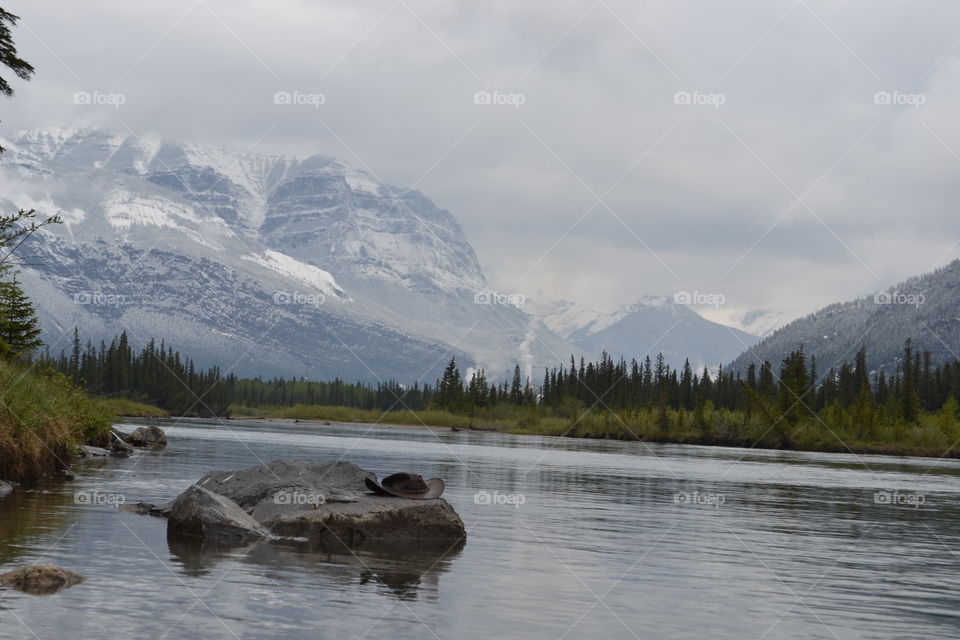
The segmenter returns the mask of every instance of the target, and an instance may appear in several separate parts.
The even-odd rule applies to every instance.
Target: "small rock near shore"
[[[10,494],[14,487],[10,484],[1,480],[0,481],[0,499]]]
[[[156,426],[149,426],[147,427],[139,427],[123,439],[129,444],[137,448],[143,448],[154,449],[166,447],[167,441],[164,431]]]
[[[110,455],[110,451],[103,448],[85,445],[87,446],[81,447],[80,453],[80,457],[85,458],[93,458],[106,457]]]
[[[43,595],[52,594],[69,587],[79,584],[84,581],[84,577],[71,571],[47,564],[32,564],[0,575],[0,583],[5,587],[36,595]]]

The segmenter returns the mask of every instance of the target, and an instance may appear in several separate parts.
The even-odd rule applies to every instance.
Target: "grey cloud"
[[[217,1],[150,4],[103,0],[83,5],[56,0],[42,3],[12,2],[8,8],[23,17],[17,36],[22,53],[39,71],[5,106],[2,127],[12,129],[87,122],[190,140],[247,146],[278,153],[329,153],[368,167],[390,183],[417,186],[461,220],[493,282],[504,289],[516,285],[591,304],[607,304],[685,286],[724,291],[743,308],[782,308],[800,312],[879,287],[927,268],[936,257],[957,258],[956,172],[960,165],[960,132],[954,116],[960,99],[960,48],[952,49],[960,7],[943,1],[920,13],[912,6],[854,2],[733,2],[635,3],[613,0],[590,7],[591,2],[428,3],[411,0],[404,4],[374,3]],[[603,199],[679,277],[674,278],[601,204],[540,260],[539,257],[643,153],[647,153]],[[124,93],[122,107],[80,107],[71,101],[77,90]],[[322,106],[273,104],[276,90],[323,93]],[[521,107],[473,104],[475,91],[523,94]],[[922,106],[874,104],[877,91],[924,95]],[[723,96],[722,106],[675,104],[676,92]],[[799,204],[757,243],[797,194],[823,222]],[[720,277],[756,241],[756,245],[726,278]]]

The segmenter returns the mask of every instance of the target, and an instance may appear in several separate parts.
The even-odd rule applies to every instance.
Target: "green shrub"
[[[0,359],[0,478],[7,480],[30,481],[63,468],[71,461],[80,445],[89,443],[106,444],[114,417],[108,406],[87,396],[64,376],[51,370],[35,371]]]

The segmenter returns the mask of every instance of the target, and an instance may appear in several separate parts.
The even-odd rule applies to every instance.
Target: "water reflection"
[[[719,637],[782,639],[955,638],[960,627],[960,490],[958,461],[902,459],[536,438],[360,425],[272,425],[231,421],[229,430],[212,422],[183,423],[168,430],[169,448],[80,472],[74,484],[56,484],[0,502],[0,550],[20,563],[48,561],[86,574],[86,583],[46,599],[0,592],[0,639],[38,638],[80,637],[225,638],[389,638],[407,640],[488,637],[609,639]],[[83,490],[125,494],[129,501],[167,502],[211,469],[238,469],[282,457],[330,461],[342,457],[383,476],[402,468],[447,479],[447,497],[469,528],[470,545],[428,554],[405,551],[351,553],[278,542],[225,549],[198,541],[168,539],[164,520],[112,510],[105,506],[73,504],[73,492]],[[875,494],[886,490],[925,496],[917,507],[877,502]],[[725,496],[719,507],[677,502],[675,495],[696,492]],[[474,500],[482,491],[524,495],[522,506]]]
[[[58,537],[68,530],[76,518],[76,514],[70,508],[74,503],[74,498],[66,482],[47,483],[41,488],[19,488],[0,501],[0,565],[4,565],[16,559],[26,550],[51,535]]]
[[[446,547],[432,547],[412,549],[394,546],[350,551],[346,549],[332,551],[305,542],[283,541],[258,541],[243,546],[227,545],[206,539],[167,533],[167,541],[171,557],[185,575],[193,577],[207,576],[218,565],[225,562],[253,565],[268,578],[272,576],[280,580],[290,573],[318,575],[334,583],[358,581],[360,585],[373,587],[377,593],[404,600],[416,600],[421,587],[427,587],[428,600],[436,600],[438,596],[438,579],[461,553],[465,545],[463,539]]]

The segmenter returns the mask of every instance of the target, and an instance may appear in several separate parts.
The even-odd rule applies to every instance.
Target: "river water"
[[[0,565],[5,569],[32,562],[49,562],[85,574],[87,582],[52,596],[31,596],[0,589],[0,638],[70,639],[291,638],[547,638],[756,638],[957,638],[960,632],[960,462],[925,459],[782,452],[534,437],[382,426],[245,421],[164,423],[171,444],[166,450],[76,467],[76,480],[20,491],[0,503]],[[164,520],[118,511],[109,502],[167,502],[209,470],[241,468],[280,458],[347,459],[382,476],[402,469],[447,479],[446,497],[465,520],[469,536],[464,547],[436,555],[352,556],[323,555],[272,542],[226,551],[167,543]]]

